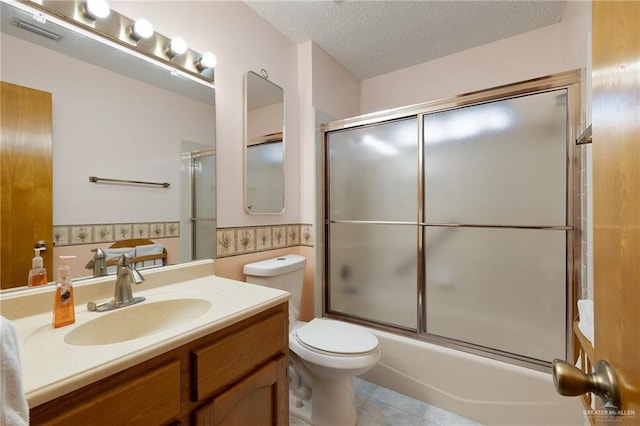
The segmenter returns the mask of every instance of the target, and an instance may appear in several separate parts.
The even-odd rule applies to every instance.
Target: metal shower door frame
[[[543,371],[550,371],[550,363],[502,351],[426,333],[426,315],[425,308],[426,286],[425,281],[424,228],[433,224],[426,223],[424,208],[424,146],[423,119],[425,115],[470,106],[563,89],[567,90],[566,181],[566,226],[524,227],[528,229],[552,229],[566,232],[566,319],[565,323],[566,359],[573,357],[575,341],[572,330],[572,321],[576,314],[576,304],[581,286],[581,219],[582,215],[580,199],[581,179],[579,164],[579,150],[575,147],[579,132],[581,104],[581,70],[574,70],[420,104],[334,121],[323,125],[323,150],[322,167],[323,185],[322,232],[321,239],[324,243],[321,253],[323,266],[322,273],[322,315],[357,323],[423,340],[443,346]],[[417,229],[418,248],[417,259],[418,270],[416,287],[417,295],[417,329],[412,330],[388,324],[379,323],[340,312],[332,312],[330,308],[330,281],[329,224],[343,222],[329,219],[330,206],[329,181],[329,133],[337,131],[369,126],[416,116],[418,121],[417,161],[418,173],[418,209],[416,222],[369,222],[377,224],[415,225]],[[461,226],[454,224],[437,224],[443,226]]]

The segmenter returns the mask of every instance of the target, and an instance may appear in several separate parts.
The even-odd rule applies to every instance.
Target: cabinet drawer
[[[134,378],[100,392],[93,398],[81,403],[65,413],[59,413],[49,416],[45,412],[37,418],[47,418],[46,423],[52,425],[75,425],[86,424],[111,426],[117,424],[140,425],[162,424],[180,415],[180,361],[176,360],[157,368],[151,369]],[[32,424],[40,423],[37,419],[33,419]]]
[[[274,314],[244,328],[233,334],[227,336],[214,343],[198,349],[192,352],[192,393],[191,397],[194,402],[206,397],[222,387],[235,381],[278,354],[287,352],[287,335],[288,327],[285,312],[281,310]]]

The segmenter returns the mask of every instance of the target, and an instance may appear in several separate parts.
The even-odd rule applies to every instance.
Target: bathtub
[[[485,425],[585,425],[580,397],[562,397],[556,393],[551,374],[525,368],[373,329],[365,328],[377,336],[382,358],[372,369],[362,375],[364,379],[468,418]]]

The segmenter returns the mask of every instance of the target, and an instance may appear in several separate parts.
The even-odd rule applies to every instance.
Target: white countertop
[[[211,308],[201,316],[186,323],[143,337],[118,343],[87,346],[77,346],[66,343],[64,338],[67,333],[99,316],[114,313],[120,310],[104,312],[89,312],[86,308],[86,301],[76,299],[76,320],[74,324],[56,329],[52,328],[52,312],[48,311],[11,319],[16,328],[19,340],[24,389],[29,406],[34,407],[60,396],[147,360],[289,300],[289,293],[282,291],[218,277],[211,274],[173,283],[163,283],[162,272],[156,272],[160,284],[147,285],[145,289],[139,289],[140,286],[132,286],[134,296],[143,296],[147,299],[140,304],[119,309],[129,309],[147,303],[169,299],[197,297],[211,302]],[[99,283],[94,285],[107,286],[111,284]],[[13,297],[16,304],[19,297]]]

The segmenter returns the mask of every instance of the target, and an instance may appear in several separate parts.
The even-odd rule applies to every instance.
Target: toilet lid
[[[323,351],[336,353],[353,354],[368,352],[374,350],[378,344],[377,338],[371,333],[348,324],[336,321],[315,318],[304,326],[297,330],[297,338],[303,343],[309,346]]]

